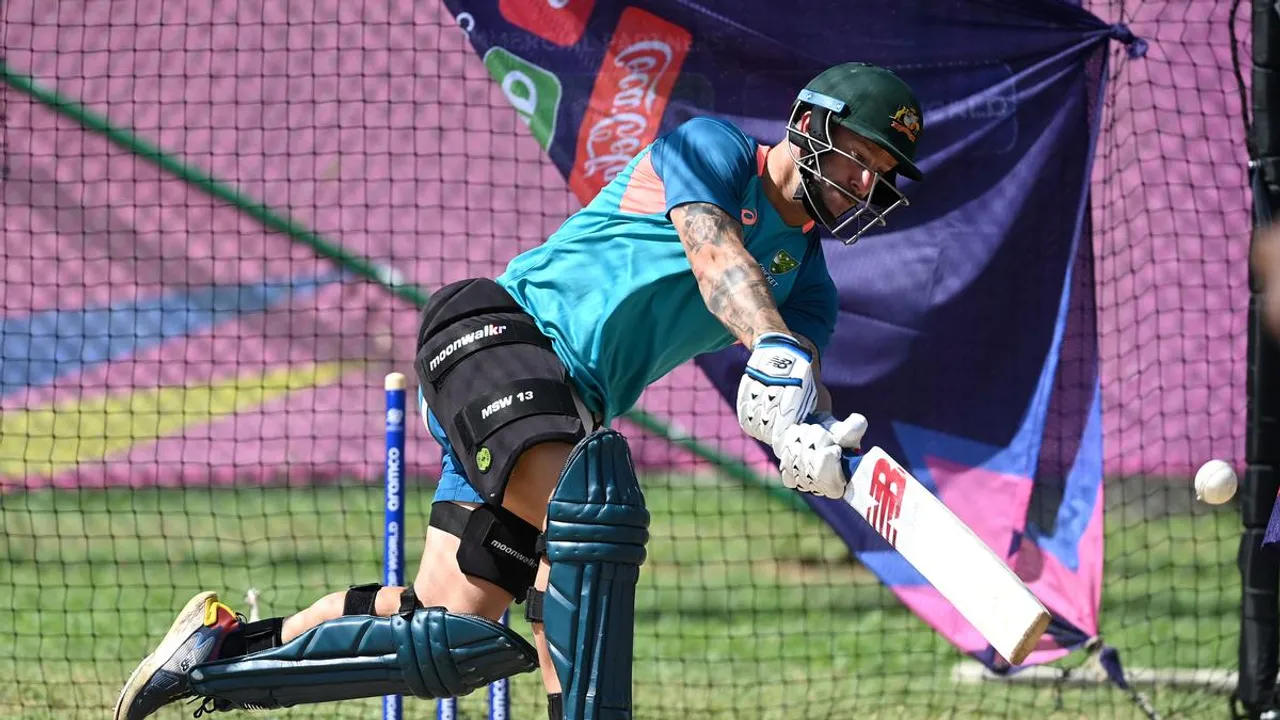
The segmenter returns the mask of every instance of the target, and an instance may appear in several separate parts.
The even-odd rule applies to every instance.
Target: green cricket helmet
[[[896,184],[897,174],[919,181],[924,177],[914,162],[915,150],[923,130],[923,115],[913,92],[898,76],[886,69],[859,62],[849,62],[829,68],[813,79],[799,94],[793,106],[788,124],[789,148],[803,178],[795,196],[804,203],[807,212],[846,245],[853,243],[872,227],[886,225],[884,218],[891,210],[910,204]],[[832,137],[836,125],[843,126],[881,147],[898,162],[894,169],[884,173],[875,172],[860,159],[834,146]],[[872,172],[870,191],[861,199],[824,175],[820,160],[827,152],[842,155]],[[832,186],[854,204],[837,218],[827,207],[821,192],[823,185]],[[807,133],[799,130],[798,124],[805,111],[812,112]]]

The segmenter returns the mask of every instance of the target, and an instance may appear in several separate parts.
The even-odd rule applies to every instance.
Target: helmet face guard
[[[839,100],[806,90],[794,104],[788,122],[789,152],[801,175],[801,181],[794,198],[801,200],[809,214],[845,245],[851,245],[873,227],[887,225],[885,218],[893,209],[910,204],[905,195],[895,186],[896,172],[878,173],[854,156],[834,146],[833,135],[836,114],[842,112],[845,106]],[[829,152],[841,156],[870,172],[873,179],[865,197],[859,197],[825,175],[822,169],[822,160]],[[823,199],[822,190],[824,186],[831,187],[853,205],[838,216],[834,215]],[[807,110],[811,113],[808,132],[799,130],[799,120]]]

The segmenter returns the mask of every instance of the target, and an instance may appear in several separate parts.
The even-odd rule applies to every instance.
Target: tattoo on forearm
[[[725,266],[718,274],[710,273],[704,286],[704,295],[709,309],[747,345],[760,333],[770,331],[785,331],[785,326],[778,313],[771,292],[753,261],[746,263],[737,263]]]
[[[681,236],[689,254],[694,255],[708,246],[723,247],[732,240],[735,231],[734,222],[723,210],[716,206],[703,203],[688,205],[683,218],[683,232]]]
[[[717,261],[710,263],[693,263],[697,279],[708,309],[749,348],[756,335],[766,332],[787,332],[763,273],[754,259],[742,244],[739,225],[719,207],[707,204],[694,204],[687,207],[683,217],[681,238],[691,259],[713,248]]]

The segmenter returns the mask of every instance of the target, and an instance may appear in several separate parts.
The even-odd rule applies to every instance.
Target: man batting
[[[826,267],[817,226],[849,244],[906,202],[896,176],[923,179],[913,160],[924,122],[911,89],[891,72],[868,64],[844,63],[820,73],[797,97],[780,144],[761,146],[731,124],[708,118],[692,118],[642,150],[589,204],[569,218],[545,243],[514,258],[501,276],[456,282],[437,291],[423,312],[415,359],[423,421],[443,449],[443,472],[433,503],[421,564],[412,587],[351,586],[291,616],[247,623],[208,591],[190,599],[159,646],[130,676],[116,706],[115,720],[138,720],[183,697],[203,701],[196,712],[266,708],[396,694],[430,698],[465,695],[498,679],[541,667],[551,720],[631,717],[634,590],[647,544],[649,518],[626,441],[609,423],[634,405],[645,388],[681,364],[737,342],[752,350],[736,398],[742,430],[775,450],[786,487],[838,499],[847,484],[841,453],[858,450],[867,420],[856,413],[836,422],[818,364],[834,330],[838,295]],[[537,647],[497,621],[513,602],[524,603]]]

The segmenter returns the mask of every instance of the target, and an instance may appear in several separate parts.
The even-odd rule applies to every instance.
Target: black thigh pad
[[[587,435],[564,366],[554,352],[549,339],[499,285],[485,278],[455,282],[435,294],[424,310],[414,365],[425,401],[442,426],[466,472],[467,479],[488,504],[501,505],[510,473],[521,453],[538,443],[556,441],[574,444]]]

